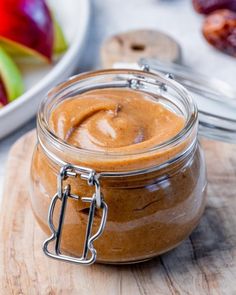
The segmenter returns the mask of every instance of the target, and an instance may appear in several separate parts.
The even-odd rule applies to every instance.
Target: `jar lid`
[[[139,65],[154,73],[156,72],[168,75],[172,79],[178,82],[186,88],[191,94],[198,108],[199,116],[199,131],[200,135],[214,139],[232,143],[236,143],[236,89],[234,89],[228,84],[223,81],[200,74],[194,71],[190,68],[182,65],[171,63],[162,62],[155,59],[145,59],[147,58],[139,60]]]

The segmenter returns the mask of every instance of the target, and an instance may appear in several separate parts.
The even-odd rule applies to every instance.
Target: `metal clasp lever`
[[[104,200],[100,190],[100,185],[95,173],[93,170],[82,167],[78,167],[71,165],[66,165],[61,168],[60,174],[58,176],[58,190],[52,199],[49,209],[48,216],[48,224],[52,233],[52,235],[44,242],[43,246],[43,250],[46,255],[52,258],[64,261],[80,264],[90,265],[96,261],[97,252],[92,243],[103,233],[105,226],[107,215],[108,208]],[[69,256],[62,254],[60,248],[61,236],[68,198],[72,198],[77,200],[81,199],[81,201],[90,203],[90,207],[88,217],[88,221],[86,231],[83,253],[81,257],[77,257]],[[83,179],[87,180],[89,186],[95,186],[95,192],[91,198],[80,198],[79,196],[71,194],[71,186],[67,185],[64,189],[63,187],[63,182],[69,177],[77,177],[78,175]],[[95,234],[91,237],[94,217],[96,209],[100,208],[102,209],[102,215],[100,224],[99,228]],[[54,225],[53,220],[54,211],[56,204],[59,200],[61,204],[59,219],[57,229]],[[49,245],[55,240],[54,247],[54,252],[50,252]]]

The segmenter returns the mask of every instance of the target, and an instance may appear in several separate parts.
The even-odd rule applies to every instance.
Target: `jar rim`
[[[185,87],[170,78],[158,73],[153,73],[140,70],[122,69],[107,69],[103,70],[100,70],[83,73],[70,77],[69,79],[57,85],[50,90],[40,104],[37,118],[38,136],[40,132],[46,137],[53,146],[62,148],[68,152],[86,154],[87,156],[100,157],[102,156],[114,158],[122,158],[126,156],[139,156],[169,148],[176,145],[188,137],[198,120],[198,114],[197,107],[191,96]],[[66,89],[77,86],[78,87],[81,82],[90,80],[92,82],[94,77],[117,77],[121,78],[123,76],[127,77],[127,87],[131,87],[133,90],[131,78],[142,79],[148,78],[158,84],[160,88],[170,87],[175,90],[184,101],[187,112],[187,116],[184,127],[173,137],[162,143],[141,151],[123,152],[96,151],[77,147],[68,143],[64,140],[58,137],[51,129],[46,118],[48,109],[50,105],[52,107],[57,100],[58,95]],[[91,88],[87,90],[88,92]]]

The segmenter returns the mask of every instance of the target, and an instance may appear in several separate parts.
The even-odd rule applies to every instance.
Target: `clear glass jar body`
[[[158,151],[161,156],[155,157],[150,157],[150,161],[144,161],[138,173],[130,174],[130,167],[122,167],[127,174],[108,177],[101,177],[100,182],[102,192],[108,207],[108,214],[105,229],[101,237],[94,242],[97,253],[97,261],[105,263],[128,263],[142,261],[166,252],[175,247],[185,239],[197,225],[204,211],[206,187],[206,167],[203,153],[197,139],[197,119],[190,114],[185,114],[187,121],[188,133],[180,134],[178,138],[173,142],[161,147]],[[52,198],[57,190],[57,177],[60,170],[60,165],[51,159],[45,151],[49,151],[67,163],[78,164],[97,170],[104,171],[94,161],[89,164],[90,155],[82,156],[80,151],[73,150],[56,140],[52,140],[50,133],[44,132],[44,128],[40,121],[40,116],[49,114],[60,90],[66,87],[62,84],[61,88],[53,91],[54,97],[39,116],[38,133],[39,140],[33,156],[31,170],[31,203],[36,218],[44,232],[50,233],[47,222],[48,209]],[[83,250],[86,229],[89,210],[89,205],[81,201],[69,199],[62,233],[61,248],[67,255],[80,256]],[[86,197],[91,197],[95,189],[88,186],[86,181],[77,178],[66,180],[71,186],[74,195]],[[101,212],[97,209],[94,220],[93,232],[97,230],[101,217]],[[57,227],[60,208],[56,205],[54,217],[54,223]],[[131,155],[116,155],[114,162],[123,158]],[[100,159],[104,166],[108,156],[104,159]],[[143,155],[139,156],[143,159]]]

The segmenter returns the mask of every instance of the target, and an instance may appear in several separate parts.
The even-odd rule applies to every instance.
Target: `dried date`
[[[204,14],[208,14],[216,10],[221,9],[228,9],[234,11],[236,11],[236,0],[192,0],[194,8],[198,13]]]
[[[204,22],[202,31],[204,36],[208,42],[216,48],[232,56],[236,56],[236,13],[229,10],[224,9],[222,10],[218,10],[207,16]]]

